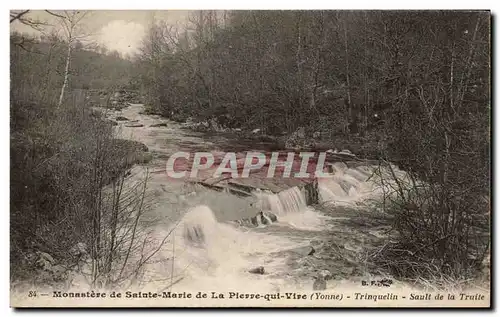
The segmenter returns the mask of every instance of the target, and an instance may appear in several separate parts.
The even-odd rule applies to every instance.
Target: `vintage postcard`
[[[370,11],[312,10],[158,11],[10,10],[10,305],[16,307],[490,307],[490,227],[491,13],[487,11]]]

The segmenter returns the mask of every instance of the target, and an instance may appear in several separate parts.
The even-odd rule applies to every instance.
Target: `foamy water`
[[[321,215],[313,209],[306,205],[306,197],[303,189],[297,187],[293,187],[275,194],[264,192],[256,193],[259,200],[259,209],[273,213],[278,217],[279,222],[273,225],[287,226],[294,228],[304,230],[318,231],[324,229],[323,225],[325,217]]]
[[[285,269],[285,258],[279,258],[268,256],[271,253],[295,247],[297,243],[289,239],[251,231],[244,231],[230,224],[218,222],[209,207],[201,205],[190,209],[176,227],[169,242],[170,246],[175,246],[175,251],[169,250],[168,254],[175,254],[174,261],[174,276],[183,274],[183,279],[173,287],[175,290],[192,291],[204,290],[209,291],[213,290],[226,291],[236,290],[273,291],[286,286],[287,282],[278,280],[269,280],[268,275]],[[249,270],[259,266],[264,266],[266,271],[265,275],[249,274]],[[163,265],[169,271],[172,263],[171,258],[167,261],[148,268],[153,271]],[[167,283],[150,283],[147,288],[160,288]]]
[[[167,219],[156,223],[153,232],[157,242],[168,236],[163,247],[147,266],[141,289],[156,291],[164,290],[187,291],[209,290],[231,291],[238,290],[273,291],[286,289],[297,290],[304,286],[294,284],[288,279],[276,277],[288,270],[284,253],[280,251],[308,245],[309,241],[299,238],[297,234],[298,230],[316,232],[327,229],[327,216],[321,214],[306,204],[305,192],[301,188],[293,187],[275,194],[263,191],[254,192],[255,204],[250,204],[251,200],[237,197],[229,193],[213,191],[202,187],[193,187],[186,193],[180,193],[182,186],[178,183],[169,183],[163,174],[151,174],[147,190],[154,193],[153,209],[150,214],[159,219]],[[319,180],[318,184],[321,203],[355,206],[362,201],[375,198],[382,193],[372,175],[375,168],[364,166],[349,168],[343,163],[332,164],[334,177]],[[139,105],[133,105],[122,112],[127,118],[143,122],[145,127],[133,128],[122,127],[118,129],[121,137],[143,142],[156,153],[169,153],[173,150],[184,150],[180,144],[186,141],[193,144],[204,144],[205,140],[188,134],[172,124],[172,128],[149,128],[151,124],[157,123],[161,119],[139,114],[143,107]],[[278,222],[262,224],[257,229],[236,226],[229,221],[253,216],[260,211],[269,212],[277,216]],[[259,266],[264,266],[265,274],[252,274],[247,271]],[[273,234],[272,227],[281,227],[282,235]]]
[[[170,242],[176,246],[174,277],[176,272],[181,272],[185,277],[173,287],[178,290],[217,289],[224,291],[251,289],[257,291],[273,291],[287,289],[299,290],[304,284],[297,285],[288,280],[275,277],[269,278],[268,274],[288,271],[285,256],[276,257],[277,252],[307,245],[307,241],[303,241],[295,238],[294,230],[320,231],[325,229],[328,216],[322,215],[306,204],[305,192],[296,186],[276,194],[260,191],[255,193],[258,200],[257,209],[275,214],[279,221],[265,226],[271,228],[275,226],[286,227],[289,234],[278,236],[264,230],[245,229],[226,223],[219,222],[210,207],[203,205],[190,208],[175,229],[175,237]],[[319,181],[320,198],[322,202],[349,205],[355,207],[357,203],[369,198],[372,199],[381,193],[376,183],[368,180],[371,176],[373,168],[361,167],[350,169],[339,163],[335,175],[332,179],[323,179]],[[247,271],[258,266],[264,266],[266,275],[251,274]]]
[[[388,167],[382,167],[371,165],[348,168],[346,163],[338,162],[331,165],[335,174],[330,178],[320,178],[318,181],[319,186],[320,202],[327,204],[334,204],[340,206],[356,206],[360,203],[372,200],[381,200],[383,196],[391,193],[397,187],[393,179],[396,177],[401,185],[405,186],[409,184],[408,174],[391,164],[392,173]],[[384,182],[380,181],[383,177]]]

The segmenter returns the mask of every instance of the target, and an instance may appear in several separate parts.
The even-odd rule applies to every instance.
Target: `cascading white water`
[[[295,213],[303,211],[307,208],[306,203],[306,199],[305,194],[303,190],[297,187],[293,187],[282,191],[276,194],[265,193],[265,192],[260,195],[259,200],[261,204],[260,208],[264,211],[268,211],[278,216],[284,216],[290,213]]]
[[[318,182],[319,187],[320,201],[324,203],[328,203],[345,204],[349,205],[364,198],[374,191],[374,184],[368,181],[372,172],[369,168],[364,167],[348,168],[345,163],[338,162],[333,164],[332,163],[333,176],[329,178],[321,178]]]
[[[183,290],[196,291],[243,291],[270,292],[285,287],[289,283],[284,280],[269,280],[268,274],[283,271],[286,264],[284,256],[279,257],[266,255],[283,250],[296,247],[297,243],[287,238],[251,231],[244,232],[227,223],[217,222],[214,212],[207,206],[199,205],[188,210],[176,227],[161,256],[164,260],[154,265],[149,265],[148,270],[157,274],[150,276],[150,280],[157,280],[162,282],[148,283],[148,289],[161,288],[170,283],[170,279],[164,282],[166,276],[174,275],[173,282],[181,275],[182,280],[175,284],[174,289],[179,291]],[[265,264],[266,275],[250,274],[248,270]]]
[[[352,205],[357,202],[363,201],[369,198],[373,198],[378,195],[382,194],[383,191],[380,180],[380,176],[373,172],[379,168],[376,166],[360,166],[352,168],[348,168],[346,164],[340,162],[332,164],[333,176],[328,178],[322,178],[318,180],[320,201],[324,203],[334,203],[340,205]],[[391,183],[393,178],[392,174],[388,168],[382,168],[379,170],[386,182],[385,186]],[[405,181],[406,173],[400,170],[395,166],[391,166],[393,172],[400,182]]]
[[[175,258],[174,276],[183,276],[183,280],[176,284],[175,290],[234,290],[251,287],[257,291],[283,289],[291,286],[286,279],[269,279],[268,273],[285,271],[287,266],[285,255],[278,257],[272,253],[296,247],[305,243],[296,241],[296,236],[292,235],[282,236],[269,234],[269,229],[255,230],[243,230],[223,221],[218,222],[213,210],[206,205],[198,205],[189,209],[182,218],[169,242],[173,247],[164,251],[162,256],[164,260],[150,270],[156,273],[152,279],[171,275],[171,264],[169,259]],[[264,212],[269,212],[277,216],[278,221],[266,225],[279,226],[281,232],[297,230],[317,231],[324,230],[325,219],[329,218],[306,205],[306,191],[298,187],[293,187],[279,193],[261,192],[255,193],[258,198],[258,208]],[[377,193],[377,183],[372,175],[374,167],[365,167],[348,168],[344,163],[334,165],[335,176],[318,180],[321,202],[344,203],[351,206]],[[267,271],[265,275],[251,274],[248,270],[263,265]],[[226,204],[228,211],[235,210],[235,206],[228,200]],[[402,174],[396,170],[397,174]]]
[[[267,192],[260,192],[255,194],[258,196],[258,206],[262,211],[271,213],[277,216],[279,222],[274,225],[281,225],[290,226],[294,228],[308,230],[320,230],[324,217],[307,206],[305,192],[303,188],[293,187],[275,194]]]

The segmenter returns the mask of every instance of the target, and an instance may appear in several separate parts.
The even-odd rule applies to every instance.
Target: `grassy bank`
[[[40,259],[32,260],[33,255],[42,252],[50,255],[55,262],[71,266],[73,262],[78,260],[70,250],[80,243],[92,245],[95,216],[104,213],[103,197],[100,192],[104,186],[117,183],[124,178],[127,170],[135,164],[145,163],[152,158],[146,146],[138,142],[114,138],[112,126],[99,115],[83,104],[68,103],[58,110],[48,104],[32,101],[13,100],[11,107],[12,120],[11,125],[11,236],[11,277],[13,281],[34,279],[39,273]]]

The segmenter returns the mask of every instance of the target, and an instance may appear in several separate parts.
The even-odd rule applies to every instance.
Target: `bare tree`
[[[73,46],[80,40],[87,38],[88,34],[83,31],[81,27],[81,23],[85,18],[88,14],[88,11],[63,11],[61,14],[46,10],[46,12],[60,19],[60,24],[62,27],[67,44],[67,51],[64,74],[63,73],[64,78],[59,97],[57,108],[60,108],[64,100],[65,92],[69,83],[70,71],[72,54]]]
[[[40,31],[42,30],[44,26],[48,26],[49,24],[33,18],[29,17],[28,16],[31,10],[23,10],[21,11],[11,11],[10,14],[10,23],[12,23],[16,21],[22,24],[30,27],[34,29],[35,30]]]

